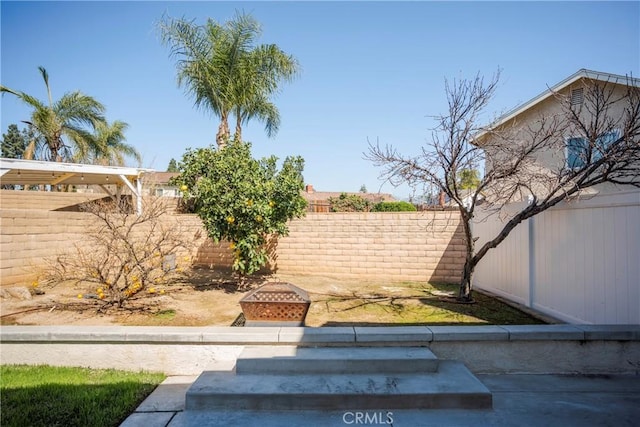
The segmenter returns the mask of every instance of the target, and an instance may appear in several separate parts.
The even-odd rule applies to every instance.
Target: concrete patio
[[[3,326],[0,330],[3,363],[50,364],[69,366],[90,366],[137,370],[142,368],[166,372],[169,376],[137,409],[122,426],[230,426],[333,425],[370,424],[404,426],[476,426],[480,425],[565,426],[636,425],[640,415],[640,325],[561,325],[368,327],[306,328],[243,328],[221,327],[182,328],[160,327],[119,327]],[[364,409],[341,402],[341,409],[315,410],[230,410],[218,408],[185,411],[185,395],[202,371],[228,373],[234,372],[239,355],[249,346],[265,353],[291,345],[298,349],[327,348],[387,348],[428,349],[440,360],[453,360],[463,363],[492,395],[492,409],[408,409],[368,406]]]
[[[477,374],[478,379],[493,393],[493,409],[389,410],[385,408],[367,411],[355,409],[336,411],[287,411],[273,412],[253,411],[230,411],[202,412],[196,416],[184,413],[185,393],[197,377],[193,376],[180,376],[170,377],[152,393],[120,427],[252,426],[267,427],[286,426],[335,426],[356,425],[356,416],[361,413],[361,421],[367,413],[371,422],[373,416],[378,416],[378,425],[386,425],[388,411],[394,426],[524,426],[635,426],[640,416],[640,378],[634,375],[611,375],[585,376],[575,375]]]

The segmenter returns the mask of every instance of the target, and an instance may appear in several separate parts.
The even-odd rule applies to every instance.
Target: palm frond
[[[81,127],[76,126],[72,124],[66,124],[63,130],[64,134],[72,141],[75,149],[70,154],[74,161],[81,162],[86,162],[90,161],[91,153],[99,147],[92,133]]]
[[[110,124],[101,122],[96,124],[95,134],[93,136],[93,143],[95,147],[92,151],[92,157],[91,161],[95,163],[116,166],[121,166],[125,164],[126,157],[132,157],[139,165],[141,162],[141,155],[133,146],[124,142],[126,140],[124,133],[128,127],[127,123],[120,121],[115,121]]]
[[[178,72],[177,80],[179,86],[184,88],[188,95],[194,97],[194,104],[200,108],[209,108],[218,115],[225,110],[225,99],[217,89],[221,86],[218,80],[219,75],[212,60],[212,47],[216,45],[223,32],[221,27],[211,20],[203,27],[195,25],[194,21],[188,21],[184,19],[170,19],[166,17],[160,22],[159,27],[163,43],[170,48],[170,57],[175,59]]]
[[[39,109],[47,108],[47,107],[36,98],[23,92],[17,91],[18,90],[13,90],[5,86],[0,85],[0,93],[9,93],[16,96],[25,103],[32,107]]]
[[[221,119],[217,140],[222,140],[223,129],[228,128],[227,119],[232,112],[237,119],[236,134],[240,133],[241,125],[254,118],[264,121],[267,134],[271,136],[276,133],[280,124],[279,112],[269,98],[278,91],[279,84],[283,81],[291,81],[299,74],[300,66],[294,57],[285,53],[275,45],[257,45],[257,41],[262,33],[261,25],[251,15],[239,12],[229,21],[222,25],[211,19],[202,26],[198,26],[192,20],[163,18],[159,26],[163,43],[170,48],[170,57],[176,61],[178,83],[193,99],[196,107],[210,110]]]
[[[280,125],[280,117],[279,112],[275,104],[264,99],[256,100],[256,102],[245,110],[245,114],[243,120],[244,124],[254,118],[256,118],[265,123],[265,131],[268,137],[271,137],[275,135],[279,129]]]
[[[65,94],[54,104],[53,109],[62,122],[71,122],[78,125],[84,125],[93,127],[96,122],[105,122],[104,114],[105,108],[102,104],[93,98],[78,91],[69,93]]]
[[[49,77],[48,73],[44,67],[39,65],[38,69],[40,72],[45,84],[47,91],[49,103],[49,106],[52,106],[53,104],[52,96],[50,87],[49,82]]]

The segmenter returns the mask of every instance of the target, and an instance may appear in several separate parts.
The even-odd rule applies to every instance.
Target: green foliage
[[[113,166],[124,166],[126,162],[125,158],[130,157],[140,165],[142,158],[138,151],[130,144],[125,143],[126,138],[124,134],[128,127],[127,123],[117,120],[110,124],[106,122],[98,122],[94,124],[94,133],[92,136],[92,143],[86,151],[80,146],[74,156],[74,161]]]
[[[118,426],[164,379],[165,375],[160,373],[134,372],[63,367],[12,365],[1,365],[0,370],[0,388],[2,396],[2,407],[0,423],[3,427],[40,426]]]
[[[169,172],[179,172],[178,164],[174,158],[171,158],[170,160],[166,171]]]
[[[458,174],[458,188],[464,190],[477,188],[481,181],[479,177],[479,172],[475,169],[461,169]]]
[[[358,195],[352,194],[343,193],[338,197],[332,197],[328,199],[330,204],[330,208],[332,212],[365,212],[371,210],[371,202],[364,198]]]
[[[176,61],[179,85],[185,88],[188,94],[194,98],[195,105],[210,111],[221,119],[215,140],[220,148],[231,138],[228,122],[230,115],[235,116],[236,122],[235,138],[242,141],[241,126],[254,119],[264,122],[267,135],[272,136],[277,132],[280,121],[279,111],[270,99],[278,92],[281,81],[290,81],[298,74],[299,66],[294,57],[285,53],[274,44],[256,44],[262,31],[259,23],[249,14],[239,13],[223,25],[209,18],[205,25],[199,26],[190,20],[165,18],[158,24],[163,43],[170,48],[170,54]]]
[[[64,94],[58,101],[53,101],[49,84],[49,77],[45,68],[39,67],[40,73],[43,79],[48,96],[47,101],[41,101],[31,95],[0,85],[0,92],[14,95],[32,109],[31,119],[27,122],[36,133],[36,137],[28,149],[28,158],[37,158],[55,161],[68,160],[72,158],[75,149],[88,150],[93,141],[87,127],[93,127],[96,122],[104,122],[104,106],[93,98],[78,91]]]
[[[172,309],[164,309],[154,313],[154,317],[157,319],[166,320],[171,320],[175,318],[176,314],[176,310]]]
[[[362,193],[366,193],[368,192],[365,184],[363,184],[360,188],[359,192]]]
[[[411,203],[404,201],[397,201],[395,202],[379,202],[373,207],[372,211],[377,212],[392,212],[413,211],[417,211],[416,207]]]
[[[132,146],[124,143],[124,131],[127,127],[126,123],[117,121],[109,125],[104,116],[105,107],[95,99],[78,91],[66,93],[58,100],[53,101],[48,73],[44,67],[38,67],[48,96],[46,101],[42,101],[26,93],[0,85],[0,94],[8,93],[15,96],[33,110],[29,119],[24,121],[33,134],[29,137],[22,158],[42,160],[95,162],[101,164],[124,164],[124,156],[130,156],[139,161],[141,157]]]
[[[233,269],[243,276],[257,271],[267,263],[267,250],[265,246],[270,235],[288,235],[287,223],[290,219],[301,217],[306,213],[306,201],[301,195],[304,181],[302,175],[304,160],[300,157],[286,157],[279,172],[277,171],[277,158],[273,156],[259,160],[252,158],[249,143],[234,141],[222,149],[202,148],[186,152],[179,166],[181,174],[174,182],[179,186],[185,197],[190,198],[195,211],[202,220],[209,237],[215,241],[228,240],[235,255]]]
[[[18,159],[22,158],[29,139],[29,135],[26,129],[20,132],[16,124],[10,124],[7,129],[7,133],[2,135],[1,150],[1,157]]]

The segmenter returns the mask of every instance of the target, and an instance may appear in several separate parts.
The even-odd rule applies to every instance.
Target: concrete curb
[[[196,375],[220,363],[234,362],[246,346],[349,347],[428,347],[439,358],[463,361],[473,373],[604,374],[634,374],[640,371],[640,325],[557,325],[360,327],[311,328],[297,327],[186,327],[62,326],[0,326],[1,360],[3,364],[50,364],[60,366],[106,367],[115,369],[160,371],[170,375]]]
[[[329,344],[392,343],[396,345],[445,341],[528,341],[551,340],[590,341],[595,340],[640,341],[640,325],[579,325],[556,324],[548,325],[425,326],[377,327],[323,327],[319,328],[301,327],[151,327],[125,326],[0,326],[0,343],[21,342],[128,343],[164,343],[245,345],[250,344],[287,344],[308,345]]]

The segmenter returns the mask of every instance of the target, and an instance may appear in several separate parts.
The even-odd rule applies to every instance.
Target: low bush
[[[367,212],[371,210],[371,202],[364,198],[358,195],[352,194],[343,193],[338,197],[332,197],[328,199],[330,206],[332,212]]]
[[[408,202],[404,201],[399,201],[395,202],[380,202],[375,205],[372,210],[374,212],[392,212],[413,211],[417,211],[416,207],[412,204]]]

